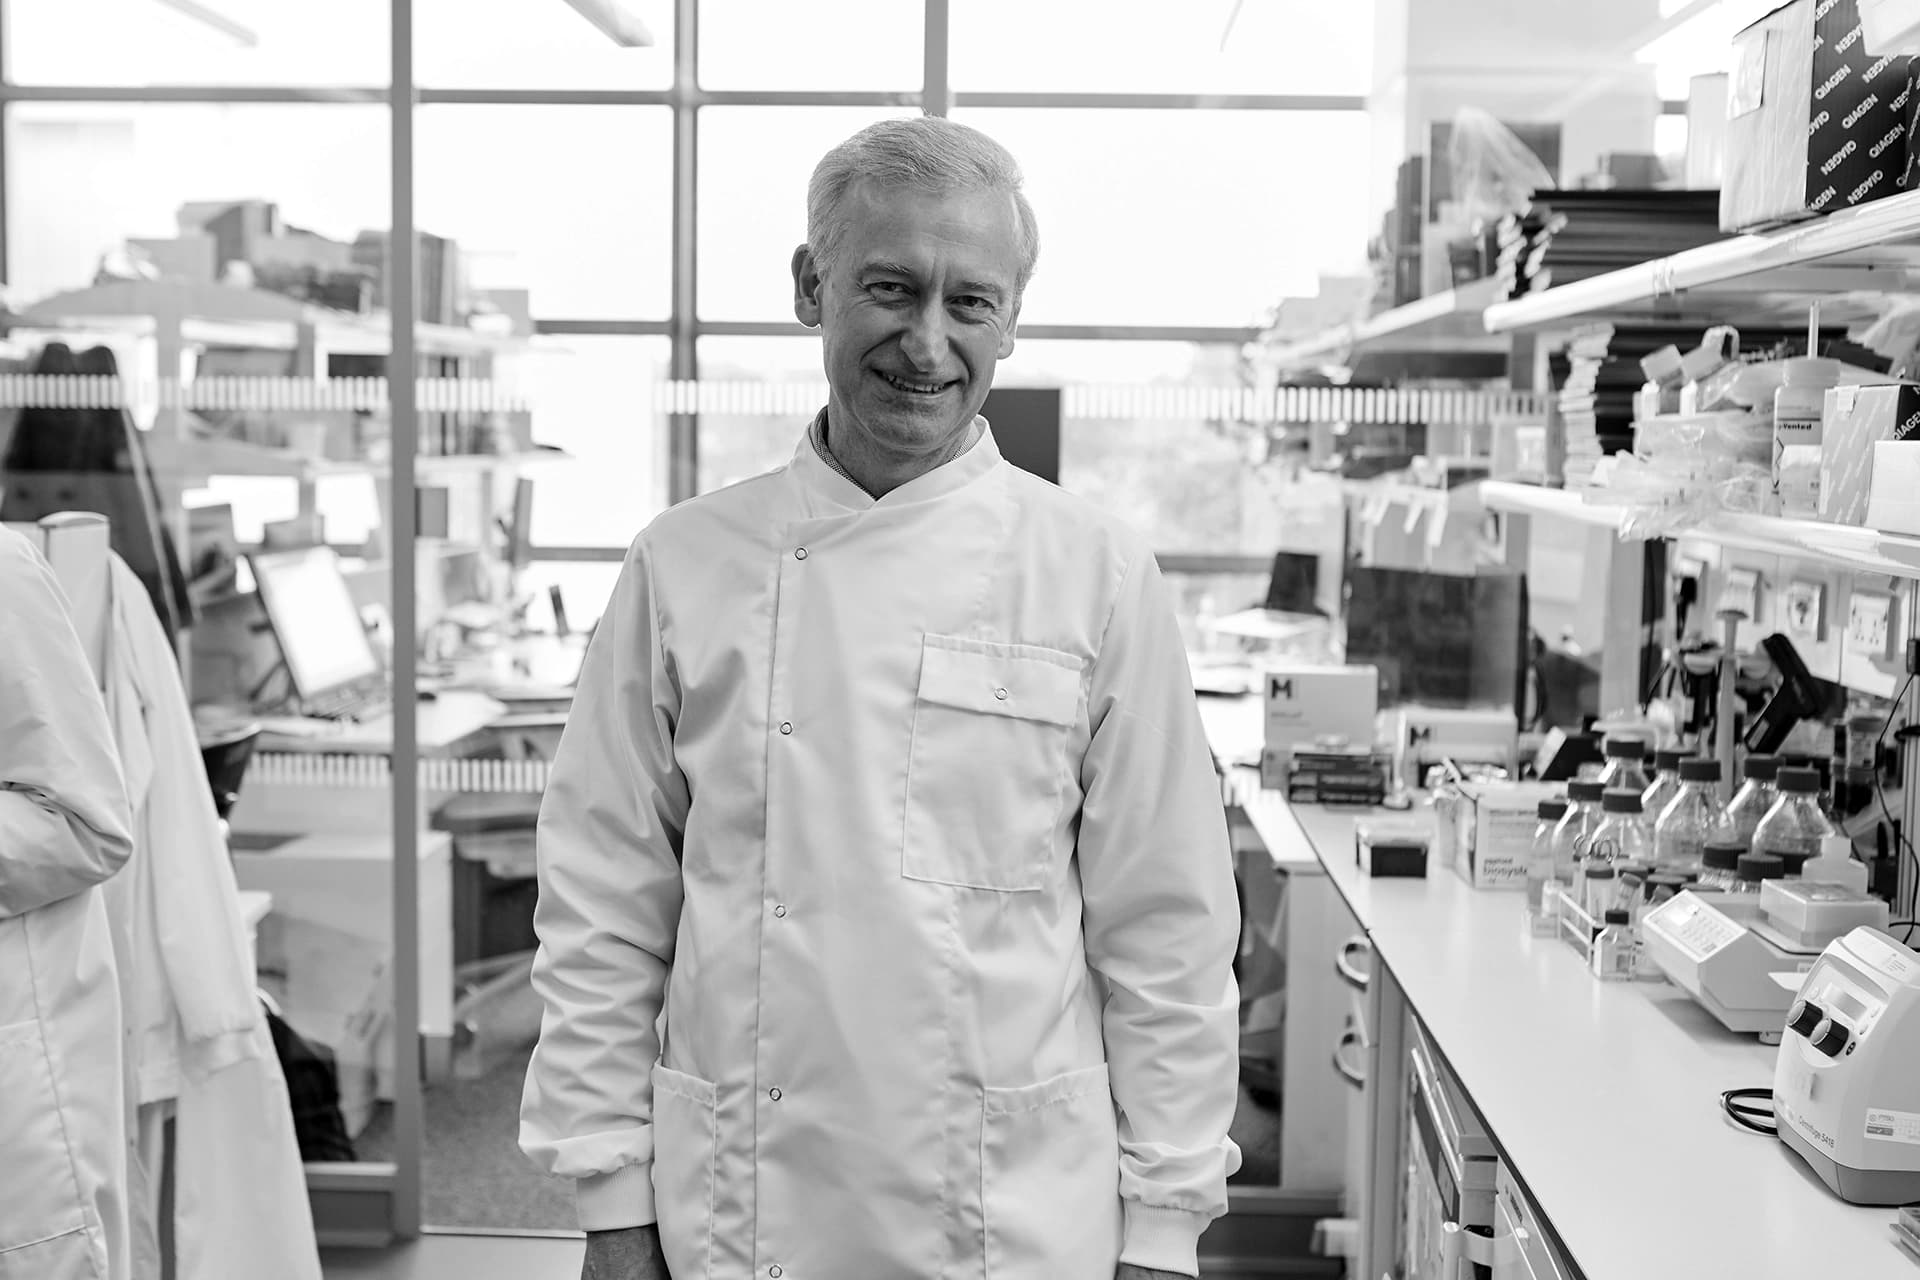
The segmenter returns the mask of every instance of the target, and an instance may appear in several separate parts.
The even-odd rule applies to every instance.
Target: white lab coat
[[[0,1280],[127,1280],[132,1274],[128,1230],[126,1095],[122,1058],[121,1006],[106,908],[99,888],[130,855],[128,806],[101,696],[52,571],[26,539],[0,528]]]
[[[237,889],[172,648],[138,577],[115,556],[112,566],[112,625],[107,654],[107,703],[134,817],[134,856],[106,891],[121,956],[130,1038],[129,1066],[138,1084],[140,1165],[155,1178],[159,1171],[156,1112],[175,1111],[174,1234],[177,1280],[320,1280],[316,1243],[286,1087],[257,996]],[[158,1209],[149,1191],[143,1208]]]
[[[547,1008],[523,1103],[522,1145],[548,1170],[577,1179],[580,1225],[591,1230],[657,1222],[674,1280],[990,1277],[994,1280],[1111,1280],[1118,1260],[1188,1273],[1239,1154],[1226,1136],[1236,1100],[1235,896],[1224,817],[1168,592],[1145,545],[1085,504],[1005,463],[987,430],[968,453],[876,501],[824,462],[808,439],[782,470],[669,510],[636,540],[591,646],[540,816],[537,988]]]

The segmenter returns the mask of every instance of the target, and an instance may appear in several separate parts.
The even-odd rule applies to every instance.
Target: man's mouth
[[[878,371],[880,377],[897,390],[910,394],[930,396],[939,394],[955,384],[951,382],[926,382],[903,379],[882,371]]]

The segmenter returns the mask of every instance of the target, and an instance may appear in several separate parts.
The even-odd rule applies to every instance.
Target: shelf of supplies
[[[1723,513],[1679,535],[1682,540],[1693,539],[1737,550],[1815,561],[1843,570],[1920,579],[1920,537],[1811,520]],[[1619,507],[1585,502],[1578,493],[1522,484],[1488,481],[1479,486],[1487,508],[1516,514],[1552,516],[1620,530],[1626,512]]]
[[[1277,365],[1294,366],[1315,363],[1328,356],[1345,356],[1362,346],[1377,345],[1400,349],[1462,350],[1490,346],[1480,317],[1499,294],[1494,280],[1481,280],[1403,305],[1357,323],[1335,326],[1305,339],[1275,342],[1266,349],[1265,356]]]
[[[1718,291],[1751,301],[1751,293],[1813,296],[1857,290],[1897,291],[1907,287],[1909,273],[1920,264],[1913,242],[1920,241],[1920,192],[1909,192],[1774,231],[1738,236],[1486,308],[1485,325],[1490,332],[1512,332],[1583,317],[1640,309],[1661,300],[1695,306],[1695,291]]]

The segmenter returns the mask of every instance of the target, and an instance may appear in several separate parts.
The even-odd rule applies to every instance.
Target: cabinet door
[[[1286,872],[1286,1012],[1282,1070],[1284,1095],[1281,1138],[1281,1187],[1289,1192],[1343,1195],[1348,1187],[1348,1119],[1359,1098],[1353,1076],[1365,1077],[1366,1067],[1360,1051],[1367,1038],[1355,1019],[1355,979],[1367,961],[1347,946],[1361,931],[1329,879],[1316,872]]]

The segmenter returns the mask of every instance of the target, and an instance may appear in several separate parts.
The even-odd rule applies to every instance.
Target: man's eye
[[[975,311],[987,311],[992,309],[993,305],[990,299],[972,295],[966,295],[956,299],[956,304],[963,309]]]
[[[907,292],[907,287],[897,282],[885,281],[877,281],[869,285],[870,291],[878,295],[888,297],[896,297],[905,296]]]

